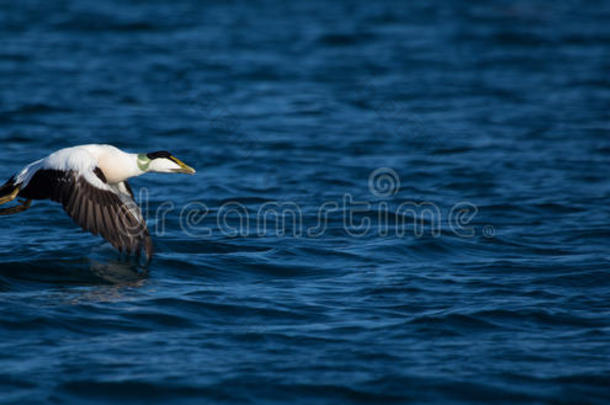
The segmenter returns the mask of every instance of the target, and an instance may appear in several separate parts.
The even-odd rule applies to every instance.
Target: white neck
[[[109,153],[102,153],[98,158],[98,165],[104,174],[108,183],[112,184],[121,182],[133,177],[141,175],[145,173],[138,165],[138,155],[124,152],[117,149]]]

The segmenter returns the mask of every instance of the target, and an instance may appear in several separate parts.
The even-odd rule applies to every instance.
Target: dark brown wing
[[[144,249],[148,258],[152,256],[152,241],[148,230],[139,208],[131,196],[124,194],[104,183],[97,177],[93,178],[84,174],[79,174],[75,172],[64,172],[62,180],[57,182],[54,192],[50,198],[62,204],[64,209],[71,218],[84,229],[96,235],[100,235],[123,253],[140,255],[140,250]]]

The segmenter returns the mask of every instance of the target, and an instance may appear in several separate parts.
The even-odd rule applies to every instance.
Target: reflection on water
[[[36,289],[48,287],[68,285],[81,285],[86,286],[90,285],[103,284],[136,286],[148,277],[149,273],[147,265],[143,265],[134,259],[116,258],[112,259],[96,257],[84,257],[60,260],[48,258],[40,258],[30,261],[23,261],[4,262],[0,268],[0,291],[6,292],[10,291]]]
[[[0,301],[11,302],[13,296],[30,295],[31,303],[39,309],[60,306],[69,306],[100,302],[119,302],[129,300],[130,294],[135,290],[144,286],[149,276],[149,269],[133,260],[115,258],[111,259],[85,257],[66,260],[39,259],[29,262],[4,263],[0,268]]]
[[[147,269],[142,269],[129,263],[117,261],[104,262],[98,262],[91,260],[90,272],[101,280],[104,284],[96,286],[88,286],[84,288],[75,288],[73,287],[61,288],[59,292],[62,296],[61,302],[64,304],[77,305],[89,302],[117,302],[129,300],[130,294],[134,290],[144,286],[149,274]]]
[[[148,266],[135,262],[132,260],[113,260],[105,262],[92,259],[90,259],[90,272],[102,280],[111,284],[132,284],[135,286],[148,277]]]

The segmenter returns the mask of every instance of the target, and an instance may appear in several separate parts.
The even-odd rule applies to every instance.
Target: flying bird
[[[14,214],[27,210],[33,200],[49,199],[61,203],[67,214],[85,230],[101,236],[122,253],[139,255],[143,249],[148,259],[152,257],[152,244],[151,237],[140,209],[135,202],[133,191],[126,180],[149,172],[194,174],[195,170],[165,151],[160,151],[144,154],[127,153],[111,145],[90,144],[61,149],[40,160],[31,163],[0,187],[0,205],[22,197],[18,205],[8,208],[0,209],[0,215]]]

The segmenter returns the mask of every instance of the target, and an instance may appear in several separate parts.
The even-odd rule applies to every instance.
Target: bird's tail
[[[13,176],[5,183],[0,187],[0,204],[11,201],[16,196],[16,190],[18,190],[18,186],[15,181],[15,177]]]

